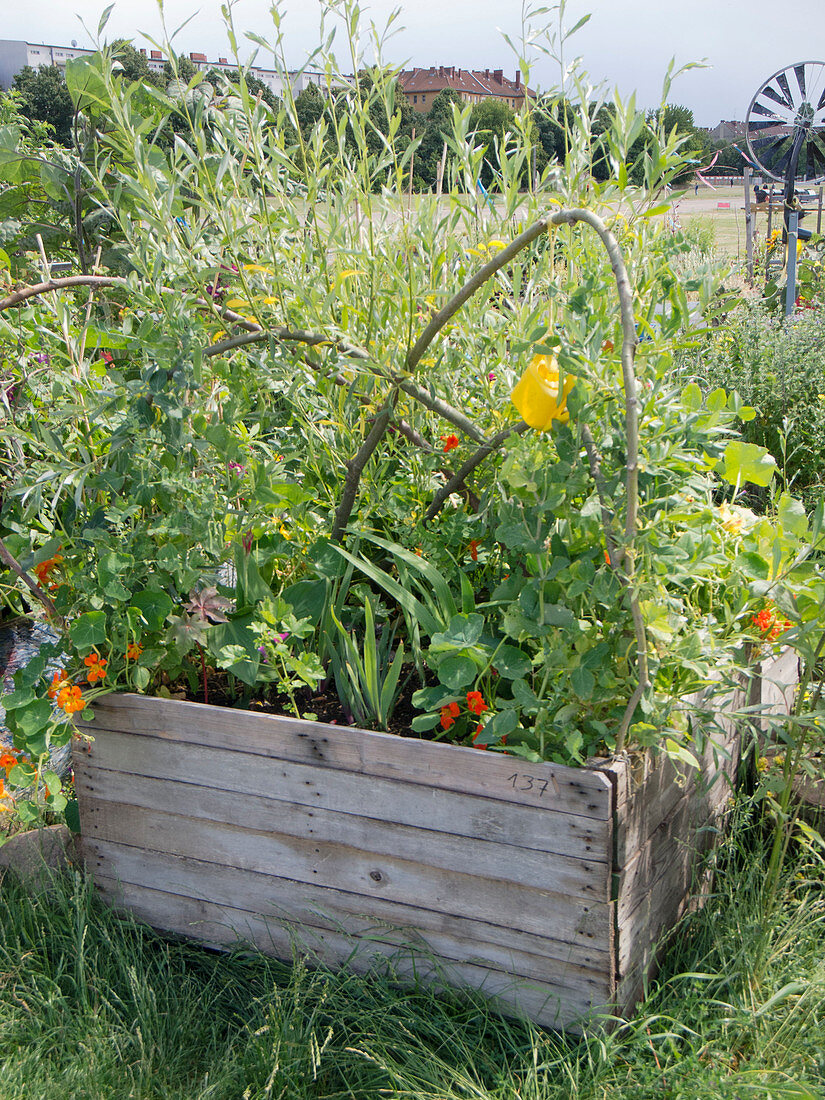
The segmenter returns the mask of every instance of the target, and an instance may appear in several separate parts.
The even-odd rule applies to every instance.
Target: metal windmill
[[[796,195],[797,178],[811,184],[825,180],[825,62],[807,61],[794,64],[778,71],[768,78],[753,97],[746,116],[747,143],[752,159],[766,176],[784,185],[784,219],[788,240],[786,312],[790,312],[795,298],[796,266],[796,241],[798,236],[810,237],[808,230],[799,230],[800,207]]]

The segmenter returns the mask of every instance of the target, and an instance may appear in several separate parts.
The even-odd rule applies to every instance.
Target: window
[[[424,104],[426,100],[426,97],[423,93],[421,97],[422,104]]]
[[[417,95],[415,95],[414,94],[413,99],[414,104],[417,104]]]

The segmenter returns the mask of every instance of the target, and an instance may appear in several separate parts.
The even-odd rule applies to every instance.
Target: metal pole
[[[753,220],[751,211],[750,196],[750,168],[746,165],[743,173],[745,201],[746,251],[746,265],[748,282],[752,287],[754,279],[753,248]]]
[[[820,234],[821,230],[823,203],[823,189],[821,186],[819,190],[817,225],[817,234]]]
[[[788,222],[787,245],[787,276],[785,310],[785,317],[793,315],[796,298],[796,276],[797,242],[799,214],[795,211],[789,213]]]
[[[772,227],[772,216],[774,196],[774,187],[772,183],[770,190],[768,201],[768,219],[767,223],[766,236],[768,240],[770,239]]]

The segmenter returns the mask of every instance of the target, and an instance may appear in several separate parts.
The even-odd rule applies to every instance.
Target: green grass
[[[499,1017],[479,997],[438,996],[422,988],[401,988],[381,976],[366,978],[280,964],[250,952],[221,956],[189,944],[171,943],[99,903],[80,876],[56,886],[50,897],[31,897],[7,878],[0,892],[0,1098],[74,1099],[107,1097],[176,1100],[236,1100],[266,1098],[403,1098],[407,1100],[558,1100],[605,1097],[724,1098],[814,1096],[825,1095],[825,868],[812,851],[796,853],[770,915],[762,907],[765,849],[756,830],[742,826],[720,854],[716,893],[708,905],[682,925],[658,979],[636,1016],[609,1033],[596,1029],[582,1040],[569,1039]]]

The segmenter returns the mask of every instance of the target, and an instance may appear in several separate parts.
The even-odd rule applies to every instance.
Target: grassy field
[[[746,258],[746,233],[743,188],[720,187],[715,191],[700,187],[698,195],[694,195],[692,188],[676,205],[676,216],[683,229],[698,221],[712,227],[716,250],[733,260],[744,263]],[[752,206],[756,241],[764,243],[768,225],[767,211]],[[805,220],[805,226],[815,230],[817,225],[817,208],[813,206]],[[774,211],[771,228],[781,228],[781,216]]]
[[[706,907],[682,924],[666,957],[661,973],[637,1015],[608,1032],[598,1027],[578,1041],[497,1016],[479,996],[437,995],[423,989],[396,986],[387,975],[368,978],[280,964],[250,951],[218,956],[191,944],[168,942],[130,919],[102,908],[80,876],[57,884],[50,897],[31,897],[7,878],[0,889],[0,1097],[4,1100],[265,1100],[378,1100],[595,1100],[599,1098],[796,1098],[825,1096],[825,967],[821,948],[825,918],[825,866],[815,851],[797,851],[774,901],[763,896],[765,845],[760,829],[743,818],[719,856],[715,893]]]

